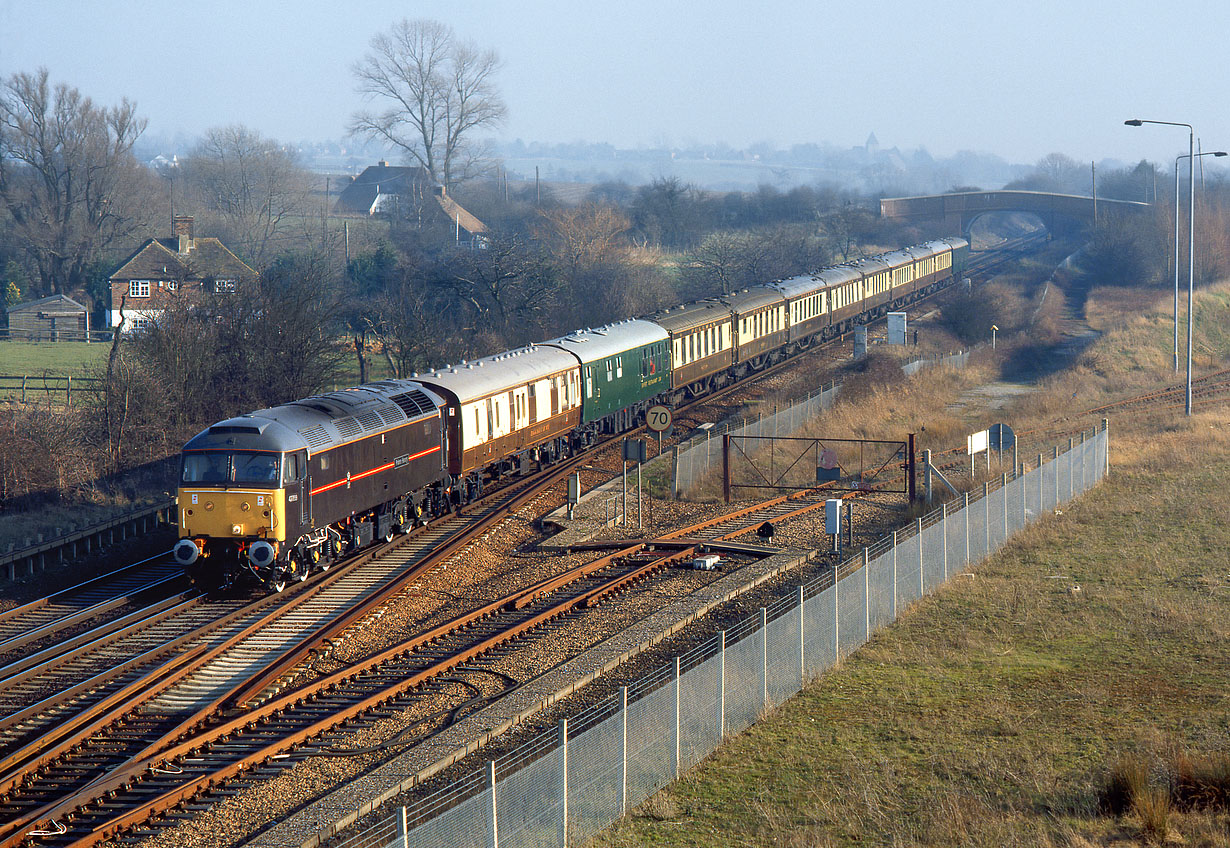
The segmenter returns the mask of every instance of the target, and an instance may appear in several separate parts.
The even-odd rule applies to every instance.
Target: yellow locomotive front
[[[282,453],[236,449],[184,450],[178,492],[180,539],[173,552],[177,561],[196,576],[207,576],[210,581],[230,582],[238,571],[248,569],[259,579],[266,580],[284,551],[287,533],[286,514],[286,491],[282,484]]]

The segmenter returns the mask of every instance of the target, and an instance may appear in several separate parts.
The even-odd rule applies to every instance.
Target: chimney
[[[175,216],[173,220],[172,237],[178,239],[178,254],[187,255],[194,247],[194,216]]]
[[[388,166],[387,160],[379,159],[377,165],[380,168],[387,168]]]

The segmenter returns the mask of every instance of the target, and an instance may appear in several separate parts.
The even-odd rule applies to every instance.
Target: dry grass
[[[762,723],[723,747],[698,771],[666,791],[680,810],[676,821],[625,820],[599,839],[597,845],[821,845],[1122,846],[1148,843],[1230,846],[1230,751],[1226,671],[1230,666],[1230,521],[1230,406],[1228,401],[1184,418],[1179,410],[1137,412],[1112,418],[1112,474],[1092,493],[1029,528],[964,579],[932,596]],[[1145,294],[1117,291],[1090,295],[1089,314],[1103,334],[1073,369],[1045,380],[1038,393],[1017,402],[1006,417],[1020,428],[1078,429],[1101,416],[1081,417],[1081,410],[1163,385],[1172,379],[1165,298],[1152,313]],[[928,374],[902,388],[834,409],[825,426],[872,438],[898,433],[914,421],[927,424],[927,438],[964,432],[965,422],[943,408],[996,368],[987,360],[960,374]],[[1201,293],[1196,336],[1219,365],[1230,340],[1230,285]]]

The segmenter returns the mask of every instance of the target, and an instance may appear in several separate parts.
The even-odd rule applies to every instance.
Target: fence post
[[[620,779],[618,800],[619,804],[619,813],[621,817],[626,813],[627,801],[627,766],[628,762],[627,705],[628,686],[622,686],[619,691],[620,701],[621,730],[620,735]]]
[[[1086,466],[1086,457],[1087,453],[1086,440],[1086,433],[1082,429],[1081,436],[1081,460],[1082,482],[1082,493],[1088,489]]]
[[[1070,436],[1068,450],[1066,456],[1066,461],[1068,469],[1069,483],[1069,501],[1075,496],[1074,474],[1073,467],[1073,461],[1074,439]]]
[[[869,570],[869,552],[867,547],[863,547],[863,558],[862,570],[864,574],[864,606],[865,620],[864,641],[868,640],[871,634],[869,617],[870,599]]]
[[[401,848],[409,848],[408,823],[407,807],[403,805],[400,809],[400,826]]]
[[[943,554],[943,581],[947,583],[949,572],[947,534],[948,536],[947,521],[947,502],[941,503],[941,518]]]
[[[962,572],[970,566],[971,554],[970,521],[969,514],[969,496],[968,492],[964,492],[962,496],[962,510],[964,517],[964,535],[965,539],[964,554],[964,562],[962,568]]]
[[[834,618],[833,630],[834,636],[834,652],[835,662],[840,659],[840,614],[838,581],[837,566],[835,565],[833,569],[833,588],[834,606],[833,605]]]
[[[681,658],[677,655],[674,659],[674,691],[673,770],[674,778],[678,780],[681,769]]]
[[[1007,473],[1001,475],[1001,497],[1003,504],[1003,540],[1006,545],[1009,535],[1008,510]]]
[[[919,590],[920,599],[925,593],[925,585],[923,577],[924,571],[923,536],[922,518],[916,518],[916,535],[918,540]]]
[[[762,655],[761,678],[762,709],[766,709],[769,705],[768,690],[768,654],[767,607],[760,607],[760,627]]]
[[[1054,480],[1054,496],[1055,506],[1058,507],[1060,503],[1060,487],[1058,473],[1058,464],[1059,450],[1056,444],[1052,449],[1052,457],[1051,461]]]
[[[892,592],[892,617],[895,622],[897,615],[897,544],[898,540],[897,535],[897,530],[892,530]]]
[[[798,629],[799,645],[800,673],[800,691],[806,684],[807,676],[806,672],[805,649],[805,630],[804,607],[805,603],[804,592],[804,586],[800,583],[797,595],[799,615],[799,625]]]
[[[559,837],[560,848],[568,848],[569,799],[568,792],[568,721],[566,717],[559,721],[558,729],[560,752],[560,783],[561,815]]]
[[[988,557],[992,554],[990,530],[989,493],[989,481],[983,483],[983,496],[982,501],[984,505],[984,520],[985,542],[984,555]]]
[[[490,839],[489,843],[492,848],[499,848],[498,815],[498,809],[496,789],[496,778],[495,763],[493,759],[488,762],[488,782],[490,794],[490,804],[491,826],[489,835]]]
[[[1102,418],[1102,447],[1104,454],[1104,461],[1103,476],[1109,476],[1109,422],[1108,418]]]
[[[726,642],[726,631],[722,630],[719,634],[718,692],[718,737],[719,741],[725,738],[725,664]]]
[[[1035,517],[1040,519],[1044,511],[1044,472],[1043,453],[1038,453],[1037,459],[1038,493],[1039,491],[1038,509]]]

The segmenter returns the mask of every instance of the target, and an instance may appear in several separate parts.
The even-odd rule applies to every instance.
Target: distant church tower
[[[868,137],[865,146],[865,151],[869,154],[875,154],[879,152],[880,146],[877,137],[873,131]]]

